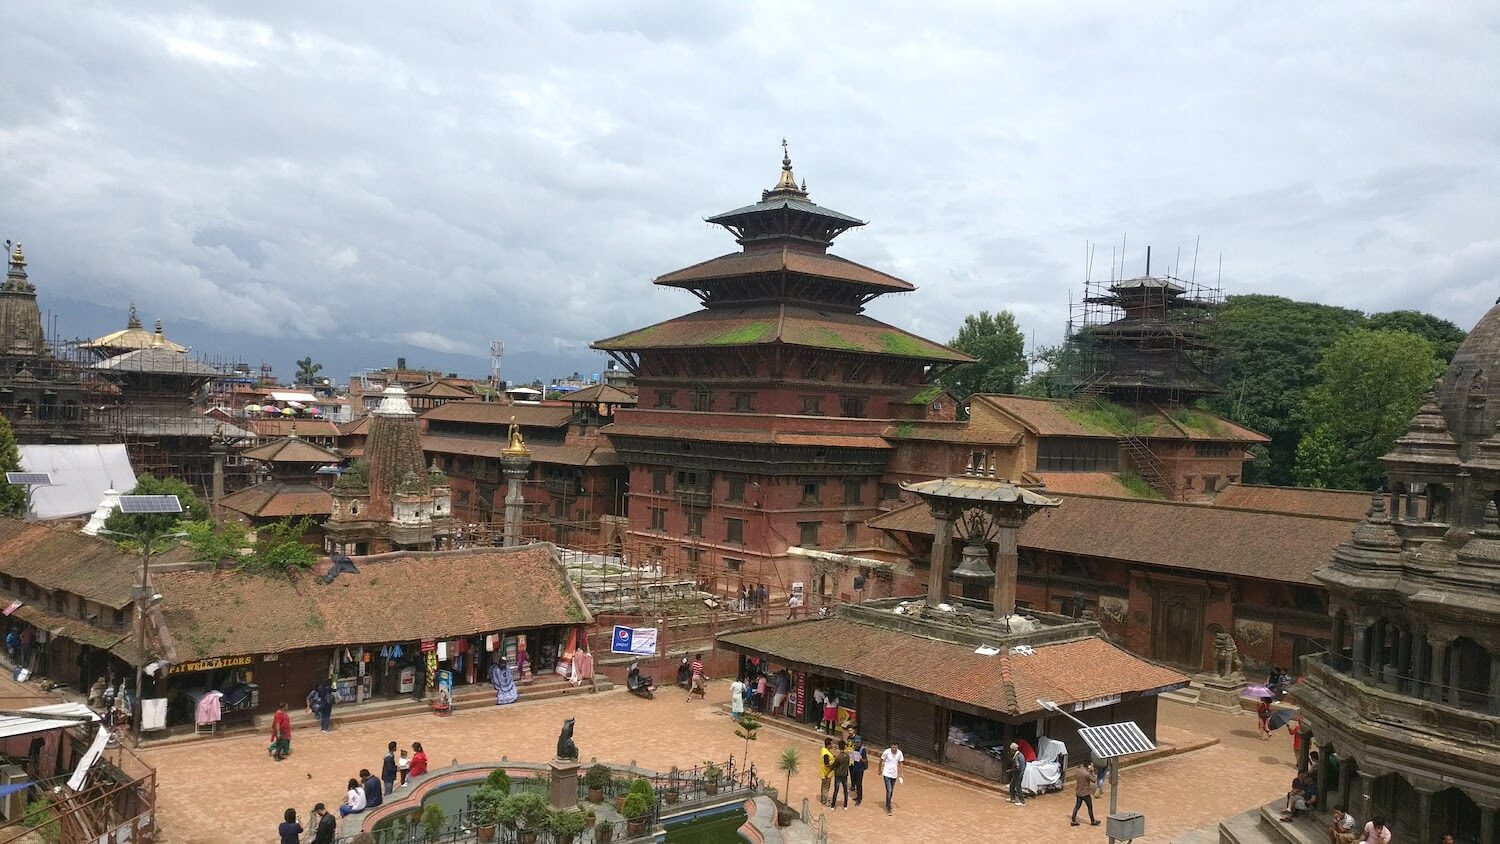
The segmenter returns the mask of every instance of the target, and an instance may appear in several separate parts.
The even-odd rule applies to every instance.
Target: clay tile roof
[[[778,660],[880,684],[889,688],[914,690],[970,709],[1019,716],[1042,710],[1035,702],[1039,697],[1065,705],[1116,695],[1157,691],[1187,684],[1187,677],[1134,656],[1098,637],[1036,647],[1030,656],[1005,652],[992,656],[978,655],[972,645],[958,644],[835,616],[780,624],[719,636],[719,644]]]
[[[318,575],[329,567],[326,561],[316,571],[296,577],[248,575],[234,570],[164,572],[154,575],[167,628],[176,638],[179,661],[337,646],[451,638],[495,631],[584,623],[589,619],[586,607],[568,583],[549,546],[537,545],[515,548],[393,554],[352,559],[360,573],[341,573],[328,585]],[[420,612],[397,598],[405,583],[424,585]]]
[[[1022,437],[1019,432],[1003,437],[990,430],[976,428],[967,422],[939,420],[909,420],[890,425],[882,431],[882,437],[893,440],[919,440],[952,443],[974,443],[990,445],[1017,444]]]
[[[368,414],[351,421],[337,425],[337,429],[340,435],[346,436],[355,435],[368,435],[368,429],[370,417]]]
[[[562,400],[572,404],[580,404],[584,403],[593,404],[626,404],[633,405],[637,403],[637,395],[607,384],[597,384],[566,395]]]
[[[1312,573],[1328,563],[1334,550],[1350,537],[1357,522],[1343,517],[1273,513],[1188,503],[1061,493],[1052,489],[1062,504],[1025,522],[1018,541],[1023,548],[1126,561],[1194,571],[1206,571],[1313,585]],[[874,529],[930,535],[934,524],[927,506],[919,501],[881,514],[866,522]]]
[[[552,444],[533,441],[526,443],[534,462],[576,466],[620,465],[621,461],[613,449],[603,444]],[[423,452],[499,459],[507,441],[496,438],[456,435],[422,434],[421,441]]]
[[[1118,432],[1091,423],[1072,410],[1072,404],[1069,400],[993,394],[975,394],[970,401],[983,401],[1015,418],[1031,432],[1040,436],[1090,437],[1116,439]],[[1257,443],[1269,442],[1269,437],[1209,412],[1195,409],[1176,411],[1176,416],[1160,408],[1152,408],[1141,412],[1140,424],[1150,426],[1147,430],[1133,432],[1145,439],[1179,439]]]
[[[1047,494],[1067,493],[1126,498],[1138,497],[1131,490],[1123,485],[1116,474],[1107,472],[1034,472],[1029,474],[1042,484]]]
[[[472,399],[476,394],[473,389],[462,385],[457,385],[440,379],[415,386],[407,390],[407,396],[412,397],[430,396],[437,398]]]
[[[806,432],[788,432],[773,430],[744,430],[713,428],[690,429],[667,425],[652,425],[633,422],[616,422],[600,430],[610,437],[637,437],[716,442],[839,448],[890,449],[890,444],[877,434]]]
[[[97,648],[107,650],[133,635],[128,625],[120,629],[110,629],[90,623],[85,620],[63,616],[32,605],[24,605],[13,612],[14,616],[50,633],[54,636],[61,636]]]
[[[594,343],[593,349],[626,351],[653,349],[750,346],[776,343],[823,349],[885,355],[914,359],[961,363],[971,362],[972,358],[962,353],[861,314],[816,311],[802,306],[770,304],[736,309],[705,309]]]
[[[266,518],[281,518],[291,516],[327,516],[332,514],[332,496],[327,490],[312,483],[287,482],[271,480],[226,495],[220,500],[223,507],[248,516]]]
[[[242,456],[259,461],[273,463],[294,463],[317,464],[336,463],[342,461],[342,456],[334,451],[301,438],[289,436],[242,452]]]
[[[737,278],[766,273],[787,272],[840,280],[896,292],[907,292],[917,289],[910,282],[834,255],[783,247],[779,249],[762,249],[727,254],[665,274],[655,279],[654,284],[669,286],[697,286],[706,281]]]
[[[523,427],[564,427],[571,421],[575,412],[573,407],[565,405],[534,405],[471,401],[447,402],[424,412],[420,417],[426,420],[485,423],[508,426],[512,417]]]
[[[1335,548],[1349,538],[1356,523],[1346,519],[1321,516],[1280,514],[1187,503],[1061,494],[1062,505],[1043,516],[1029,520],[1021,530],[1019,545],[1028,548],[1192,570],[1213,572],[1305,584],[1315,583],[1311,573],[1327,564]]]
[[[134,350],[110,357],[91,365],[95,369],[112,371],[163,374],[175,374],[199,376],[213,376],[221,374],[214,367],[188,357],[184,352],[165,347],[156,347]]]
[[[294,424],[299,437],[324,437],[333,438],[340,435],[340,430],[336,424],[328,420],[303,417],[295,419],[285,418],[247,418],[242,421],[244,426],[262,438],[290,436]]]
[[[9,517],[0,517],[0,571],[13,577],[27,580],[45,589],[73,593],[111,608],[120,608],[129,604],[131,587],[138,577],[141,559],[138,554],[122,552],[114,543],[103,538],[85,536],[62,524],[28,523]],[[184,545],[152,558],[163,562],[180,561],[191,557],[191,553]]]
[[[1371,492],[1248,485],[1235,483],[1221,490],[1213,499],[1212,506],[1257,510],[1291,514],[1325,516],[1356,521],[1363,518],[1370,509]]]

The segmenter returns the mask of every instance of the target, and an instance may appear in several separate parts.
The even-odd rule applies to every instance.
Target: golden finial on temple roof
[[[24,267],[26,262],[21,243],[16,242],[11,253],[9,260],[11,265]]]
[[[805,191],[799,189],[793,170],[786,139],[782,138],[783,149],[782,170],[778,182],[772,191],[787,191],[800,193]]]

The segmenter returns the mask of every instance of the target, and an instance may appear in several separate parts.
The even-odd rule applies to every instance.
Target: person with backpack
[[[325,679],[307,696],[307,703],[309,712],[319,719],[321,733],[330,732],[331,724],[331,713],[336,699],[330,682]]]
[[[851,768],[850,766],[851,783],[855,805],[859,806],[862,802],[863,796],[863,777],[868,765],[868,758],[866,750],[863,746],[861,737],[856,735],[853,739],[853,747],[850,752]]]

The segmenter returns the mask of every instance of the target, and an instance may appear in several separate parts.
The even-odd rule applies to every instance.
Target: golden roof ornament
[[[502,451],[502,456],[513,457],[530,457],[530,452],[523,439],[520,428],[516,421],[516,417],[512,415],[509,427],[509,443]]]
[[[790,193],[802,195],[806,194],[805,188],[799,188],[793,169],[789,153],[787,141],[784,137],[782,140],[783,152],[782,167],[780,177],[776,185],[769,193]]]
[[[151,342],[151,347],[156,348],[164,346],[166,342],[164,338],[162,321],[158,318],[155,322],[155,332]]]
[[[10,265],[15,268],[24,268],[26,261],[21,243],[16,242],[11,253],[9,261]]]

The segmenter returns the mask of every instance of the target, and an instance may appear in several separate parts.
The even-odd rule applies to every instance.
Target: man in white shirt
[[[892,801],[895,785],[899,782],[903,781],[901,775],[901,766],[904,761],[904,757],[897,744],[893,743],[881,753],[882,773],[885,786],[885,810],[888,815],[892,815]]]

